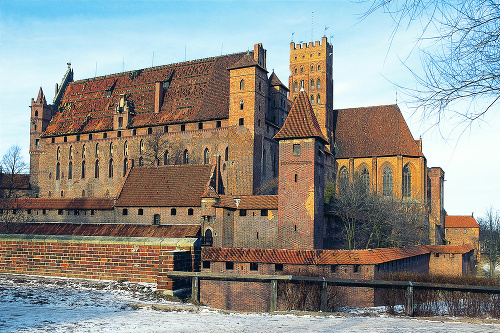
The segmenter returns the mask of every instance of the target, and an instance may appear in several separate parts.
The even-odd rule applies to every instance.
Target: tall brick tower
[[[228,174],[231,179],[228,183],[227,193],[247,194],[251,196],[260,185],[262,180],[262,160],[265,120],[265,116],[268,109],[269,84],[266,67],[266,51],[261,44],[255,44],[253,54],[247,53],[235,65],[230,68],[230,95],[229,116],[230,136],[228,144],[231,163],[228,167]]]
[[[280,158],[278,198],[278,242],[280,248],[289,249],[323,249],[324,222],[325,146],[328,142],[317,120],[306,92],[302,90],[297,95],[284,125],[274,138],[279,141],[279,154]]]
[[[37,194],[39,186],[39,179],[38,175],[40,155],[42,151],[40,136],[47,126],[52,116],[52,109],[50,105],[47,105],[46,99],[42,89],[40,88],[36,102],[32,97],[31,104],[31,112],[30,135],[30,180],[31,186]]]
[[[290,98],[293,102],[298,95],[302,87],[307,94],[319,124],[326,138],[333,144],[333,75],[332,71],[333,57],[333,46],[327,41],[327,37],[323,37],[321,41],[300,44],[290,43],[290,75],[289,80]]]

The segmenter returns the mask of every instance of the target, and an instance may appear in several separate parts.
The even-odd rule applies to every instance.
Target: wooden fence
[[[192,299],[200,301],[200,280],[242,281],[249,282],[267,282],[271,283],[271,300],[270,311],[275,311],[277,306],[278,292],[278,281],[298,282],[302,281],[321,284],[320,311],[328,312],[327,302],[328,298],[327,291],[327,286],[330,285],[354,287],[386,288],[393,288],[406,289],[406,294],[405,307],[407,316],[414,316],[414,290],[418,289],[423,290],[438,290],[457,291],[479,293],[500,294],[500,287],[475,286],[469,285],[441,284],[419,282],[403,281],[368,280],[315,277],[305,276],[281,275],[226,274],[206,272],[192,272],[171,271],[166,274],[170,279],[191,279],[191,293]]]

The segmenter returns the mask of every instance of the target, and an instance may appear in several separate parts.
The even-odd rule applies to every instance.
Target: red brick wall
[[[193,264],[193,247],[184,247],[182,252],[175,242],[167,244],[165,239],[124,238],[106,237],[33,236],[17,236],[4,235],[0,240],[0,272],[5,273],[33,274],[40,275],[95,279],[125,279],[129,281],[156,283],[159,273],[171,269],[183,270],[190,269]],[[171,284],[160,282],[159,289],[168,288]]]

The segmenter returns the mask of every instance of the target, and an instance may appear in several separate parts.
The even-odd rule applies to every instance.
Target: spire
[[[45,106],[46,102],[46,99],[43,92],[42,88],[40,87],[38,95],[36,102],[36,103],[40,104],[44,104]]]
[[[307,95],[305,91],[301,90],[297,96],[287,117],[284,124],[278,133],[273,138],[277,140],[283,139],[304,138],[315,137],[321,140],[328,145],[328,141],[325,137],[322,132]]]

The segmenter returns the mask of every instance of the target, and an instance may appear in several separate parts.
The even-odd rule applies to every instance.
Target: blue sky
[[[315,1],[47,1],[18,1],[0,1],[0,115],[0,157],[13,145],[18,144],[22,147],[25,160],[29,162],[29,107],[31,98],[35,98],[41,85],[49,102],[54,96],[54,86],[61,81],[67,67],[66,63],[71,62],[76,80],[135,69],[249,50],[256,43],[262,43],[267,50],[267,68],[274,71],[284,83],[288,82],[289,44],[293,37],[294,42],[319,40],[325,33],[334,45],[334,108],[342,108],[396,103],[396,97],[415,138],[422,136],[424,152],[429,166],[441,166],[446,173],[445,194],[445,207],[450,215],[482,215],[490,205],[500,210],[500,158],[493,150],[500,141],[500,114],[494,115],[492,111],[481,121],[469,128],[455,128],[453,118],[444,125],[441,133],[429,122],[424,122],[405,105],[405,98],[391,82],[414,87],[414,79],[399,59],[408,59],[408,64],[417,68],[420,63],[416,53],[412,51],[418,30],[400,30],[391,44],[392,22],[388,16],[379,13],[360,21],[358,16],[367,9],[367,5],[345,0]]]

